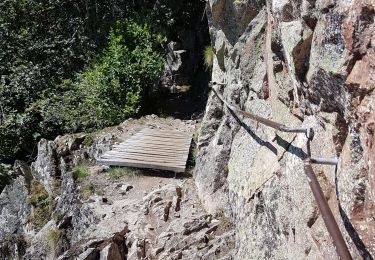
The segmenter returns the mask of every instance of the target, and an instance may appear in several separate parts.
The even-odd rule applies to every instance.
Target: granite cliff
[[[226,83],[220,89],[226,100],[244,110],[289,126],[309,126],[315,130],[315,137],[311,144],[311,152],[313,156],[339,159],[338,167],[322,165],[313,166],[353,257],[357,259],[371,259],[375,252],[375,236],[374,203],[375,199],[374,144],[375,68],[374,1],[286,0],[249,1],[243,0],[209,0],[206,9],[214,55],[212,78],[213,82]],[[210,212],[224,210],[234,223],[236,232],[235,247],[235,259],[337,259],[336,253],[315,202],[303,169],[303,161],[306,157],[306,137],[302,134],[282,133],[254,121],[234,114],[225,107],[215,95],[210,95],[200,132],[198,158],[194,176],[201,199]]]

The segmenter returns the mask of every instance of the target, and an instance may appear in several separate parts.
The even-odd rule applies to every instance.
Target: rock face
[[[369,259],[375,255],[375,207],[374,128],[375,48],[374,1],[343,1],[278,0],[256,1],[208,0],[206,9],[214,53],[212,81],[227,83],[219,89],[226,100],[244,110],[289,126],[310,126],[315,130],[315,137],[311,144],[311,154],[316,157],[339,158],[339,166],[314,165],[313,167],[353,257]],[[303,168],[303,160],[307,157],[306,138],[303,134],[283,133],[233,113],[224,106],[216,96],[212,95],[209,99],[201,129],[198,145],[199,152],[194,175],[199,194],[209,212],[224,210],[235,225],[236,234],[235,245],[235,259],[338,259],[308,184]]]
[[[95,164],[95,159],[113,145],[139,131],[144,127],[178,129],[185,131],[193,131],[196,121],[186,121],[158,118],[152,115],[138,120],[129,119],[120,125],[91,135],[83,134],[60,136],[53,141],[41,140],[38,146],[38,156],[31,168],[25,163],[17,161],[14,168],[18,176],[10,185],[6,186],[0,196],[0,259],[105,259],[112,260],[135,259],[214,259],[220,258],[233,259],[234,239],[234,230],[227,218],[220,212],[213,214],[207,214],[197,195],[193,179],[175,179],[172,174],[131,169],[113,169]]]
[[[0,195],[0,242],[0,259],[7,259],[10,254],[16,258],[22,257],[27,247],[24,236],[27,231],[27,223],[31,210],[31,206],[28,200],[28,193],[27,186],[24,176],[20,176],[15,179],[11,185],[6,186]]]
[[[208,71],[204,71],[202,57],[205,46],[209,43],[209,38],[207,26],[207,20],[204,14],[204,1],[195,0],[187,2],[176,2],[170,1],[171,7],[177,12],[182,9],[186,9],[180,12],[182,16],[176,18],[184,21],[177,24],[169,37],[170,42],[166,46],[166,59],[164,67],[164,72],[160,82],[162,92],[178,93],[187,91],[193,85],[198,88],[198,86],[203,89],[208,79],[209,75]],[[163,2],[158,1],[153,8],[163,10]],[[202,91],[200,88],[197,92]]]

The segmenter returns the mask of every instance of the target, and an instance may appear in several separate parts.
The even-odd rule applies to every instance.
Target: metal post
[[[228,84],[224,82],[220,83],[212,81],[210,81],[211,84],[216,85],[226,85]]]
[[[309,181],[309,184],[314,196],[323,219],[326,227],[333,241],[334,246],[336,247],[336,251],[339,256],[341,260],[351,260],[352,258],[339,228],[335,220],[331,210],[326,199],[312,168],[310,161],[305,161],[304,166],[305,173],[308,177]]]

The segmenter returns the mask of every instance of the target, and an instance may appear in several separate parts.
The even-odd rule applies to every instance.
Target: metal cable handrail
[[[304,171],[308,179],[309,185],[316,201],[321,214],[328,232],[332,239],[337,253],[342,260],[351,260],[352,258],[349,251],[342,234],[338,226],[318,181],[312,168],[311,163],[333,165],[337,166],[338,162],[338,158],[312,158],[309,150],[311,142],[314,136],[314,132],[311,127],[301,128],[292,128],[248,112],[242,110],[235,106],[228,103],[218,92],[212,85],[211,88],[217,97],[231,110],[256,121],[273,128],[284,132],[303,133],[306,135],[307,139],[308,157],[304,162]],[[218,85],[226,85],[226,83],[218,83]]]
[[[314,133],[312,128],[306,127],[296,128],[292,128],[276,122],[270,120],[251,113],[249,112],[244,111],[235,106],[228,103],[217,91],[214,87],[211,87],[215,94],[227,107],[233,111],[238,113],[246,117],[250,118],[263,124],[273,128],[284,132],[305,133],[305,134],[307,138],[312,140],[314,136]]]

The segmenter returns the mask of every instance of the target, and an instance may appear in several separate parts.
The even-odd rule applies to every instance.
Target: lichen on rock
[[[244,24],[235,19],[231,0],[213,1],[207,3],[210,32],[215,52],[212,74],[212,81],[227,83],[220,90],[226,100],[242,109],[290,126],[312,126],[316,132],[311,147],[312,155],[318,157],[340,157],[337,172],[333,166],[314,165],[314,169],[354,258],[368,258],[375,253],[373,228],[375,223],[371,217],[374,213],[374,169],[370,154],[373,135],[373,96],[375,68],[369,58],[374,55],[374,3],[357,1],[296,1],[292,0],[240,1],[235,4],[251,8],[257,4],[255,13],[242,10],[248,19]],[[213,212],[223,208],[234,224],[236,232],[235,255],[236,259],[337,259],[336,253],[316,205],[303,170],[303,161],[307,154],[305,136],[281,133],[248,119],[236,116],[224,106],[215,95],[208,100],[205,116],[202,123],[197,162],[194,174],[199,193],[206,207]]]

